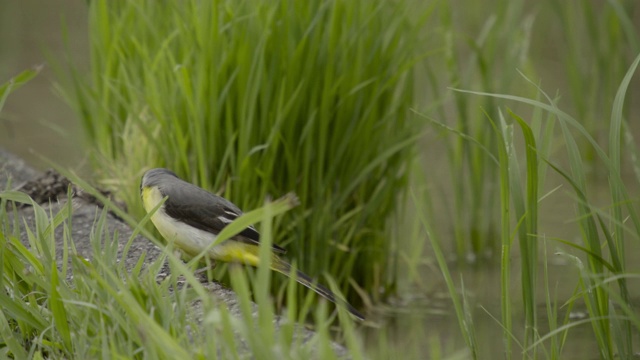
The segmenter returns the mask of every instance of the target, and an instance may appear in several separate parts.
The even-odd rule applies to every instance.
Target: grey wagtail
[[[187,255],[197,256],[214,241],[222,229],[242,214],[241,210],[231,202],[183,180],[170,170],[159,168],[148,171],[143,175],[141,185],[141,195],[145,211],[150,212],[167,196],[165,203],[152,215],[151,220],[163,237],[174,244]],[[209,258],[215,261],[236,262],[258,267],[260,236],[258,232],[252,225],[233,237],[211,248],[207,254]],[[345,306],[357,319],[364,320],[364,316],[348,303],[323,286],[316,283],[307,275],[297,269],[296,280],[331,302]],[[270,269],[288,276],[291,276],[292,266],[276,254],[284,254],[286,249],[274,244],[272,248],[273,255]]]

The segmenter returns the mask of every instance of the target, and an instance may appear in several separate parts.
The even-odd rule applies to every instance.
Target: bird
[[[207,255],[213,261],[237,263],[258,267],[260,260],[259,254],[260,234],[253,226],[249,226],[234,236],[210,248],[210,246],[225,227],[243,214],[240,208],[230,201],[182,179],[172,171],[164,168],[155,168],[145,172],[141,180],[140,190],[143,206],[147,213],[155,209],[166,196],[166,201],[151,215],[151,221],[163,237],[187,255],[194,257],[209,248]],[[295,270],[295,280],[333,303],[343,306],[359,320],[365,320],[364,316],[350,304],[325,287],[315,282],[310,276],[299,270]],[[274,243],[271,248],[272,254],[270,269],[289,277],[293,275],[293,266],[281,257],[287,251]]]

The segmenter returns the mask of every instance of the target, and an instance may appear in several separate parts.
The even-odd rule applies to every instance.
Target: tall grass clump
[[[585,2],[578,6],[559,0],[548,0],[549,16],[555,16],[558,21],[553,22],[551,30],[560,36],[560,43],[563,53],[564,73],[568,81],[567,103],[572,106],[581,122],[593,135],[598,141],[607,141],[606,137],[600,138],[599,134],[607,134],[607,123],[602,121],[608,114],[613,105],[611,94],[615,93],[620,79],[625,73],[629,63],[640,51],[640,38],[633,19],[634,10],[637,6],[637,2],[632,0],[596,2]],[[592,152],[587,154],[585,160],[590,166],[596,155]]]
[[[636,351],[633,340],[640,328],[629,291],[629,282],[637,280],[637,276],[629,272],[625,257],[629,241],[636,246],[640,237],[640,219],[637,212],[637,202],[629,192],[629,184],[623,180],[622,164],[628,162],[637,171],[637,145],[624,139],[631,137],[623,112],[627,90],[640,61],[640,54],[628,70],[617,90],[609,116],[608,148],[602,147],[586,127],[578,120],[558,108],[555,101],[535,85],[542,100],[502,94],[468,91],[468,93],[531,105],[536,109],[530,124],[510,111],[511,122],[500,114],[498,121],[489,120],[495,128],[500,152],[497,160],[500,184],[502,223],[501,297],[502,320],[506,358],[516,355],[512,344],[517,344],[525,358],[558,358],[571,328],[585,324],[591,325],[594,342],[598,343],[599,355],[602,359],[630,358]],[[551,299],[546,261],[544,268],[544,296],[550,328],[548,333],[542,334],[537,325],[538,254],[541,240],[537,223],[539,212],[538,202],[550,194],[538,195],[548,169],[560,176],[568,185],[569,197],[575,208],[575,221],[578,227],[581,243],[552,236],[548,237],[566,250],[559,251],[579,269],[576,290],[572,298],[562,300],[568,314],[577,303],[584,303],[588,315],[587,320],[572,322],[568,316],[558,323],[557,306]],[[603,208],[597,205],[590,193],[587,179],[586,152],[577,146],[579,140],[585,141],[597,155],[598,165],[606,171],[609,182],[609,204]],[[512,295],[511,274],[514,267],[511,258],[516,250],[511,244],[517,237],[519,248],[523,308],[525,317],[524,328],[520,331],[514,327],[514,307],[515,299]],[[558,153],[550,151],[549,139],[558,126],[567,158],[558,159]],[[463,333],[467,338],[470,330],[463,325],[469,323],[464,314],[457,311]],[[514,131],[515,125],[522,130],[522,145],[518,146]],[[452,285],[452,279],[445,277],[455,301],[459,297]],[[518,155],[518,147],[524,148],[525,168],[521,165],[522,157]],[[448,272],[446,263],[439,263],[446,276]],[[551,349],[545,348],[545,342],[551,338]],[[473,354],[478,350],[469,342]],[[548,114],[547,118],[541,117],[541,110]],[[515,337],[522,331],[524,338]]]
[[[435,129],[465,136],[452,136],[444,141],[446,160],[444,164],[451,174],[443,189],[437,188],[428,195],[437,200],[441,194],[447,194],[441,206],[449,211],[452,221],[450,229],[442,229],[453,232],[455,253],[461,259],[475,260],[479,257],[490,258],[498,252],[499,247],[500,219],[498,198],[497,173],[489,170],[498,154],[496,134],[483,113],[477,111],[478,107],[485,109],[490,117],[497,118],[495,101],[490,98],[474,98],[455,92],[446,92],[447,87],[463,88],[480,87],[489,91],[514,91],[514,78],[503,69],[521,69],[532,73],[528,56],[531,33],[534,17],[525,11],[523,1],[494,1],[492,6],[482,3],[467,2],[463,7],[451,2],[444,2],[440,8],[439,30],[442,36],[443,55],[441,63],[434,61],[427,64],[430,82],[430,93],[443,102],[428,114],[434,118]],[[492,9],[489,15],[482,9]],[[426,161],[439,161],[430,158]],[[473,143],[467,140],[473,137]],[[464,8],[464,12],[457,10]]]
[[[628,312],[621,316],[619,310],[631,308],[626,283],[629,275],[623,259],[625,238],[639,236],[629,224],[634,214],[632,201],[622,182],[621,148],[626,149],[632,162],[637,156],[632,134],[624,120],[630,110],[619,103],[627,87],[620,84],[629,64],[639,51],[637,31],[631,19],[635,3],[622,1],[583,4],[577,7],[561,1],[550,0],[528,5],[521,1],[495,1],[489,11],[465,9],[465,17],[456,11],[456,5],[442,7],[441,27],[445,36],[445,73],[431,74],[434,85],[445,81],[455,88],[483,89],[480,98],[458,91],[428,113],[434,126],[448,135],[443,142],[452,181],[429,188],[429,200],[441,205],[450,215],[445,222],[429,213],[430,238],[449,238],[458,258],[470,254],[472,260],[479,254],[500,255],[501,277],[501,325],[507,359],[522,351],[528,359],[560,354],[572,324],[568,316],[558,322],[556,305],[548,292],[550,279],[543,273],[544,291],[541,282],[540,244],[553,230],[539,228],[539,202],[558,190],[544,188],[547,173],[562,177],[574,193],[568,200],[575,204],[583,244],[577,245],[568,239],[555,240],[577,252],[581,256],[565,255],[569,260],[578,259],[583,276],[579,279],[575,296],[560,307],[568,314],[575,305],[585,301],[602,357],[630,354],[633,317]],[[552,53],[565,62],[567,71],[551,81],[566,80],[570,95],[552,99],[535,86],[526,87],[515,81],[518,70],[528,78],[555,75],[536,63],[538,50],[548,56],[549,36],[558,36],[567,43]],[[454,301],[462,333],[474,358],[482,345],[473,341],[473,326],[466,313],[460,311],[460,296],[444,262],[438,261]],[[603,175],[612,180],[610,210],[599,208],[587,189],[589,174]],[[549,336],[540,333],[540,304],[546,302],[550,327]],[[535,104],[535,111],[528,117],[519,116],[525,104]],[[501,111],[504,99],[517,100],[512,110]],[[578,114],[576,118],[569,117],[557,107],[565,107]],[[521,294],[514,296],[514,281],[517,276]],[[432,245],[437,257],[441,251],[439,243]],[[555,12],[561,21],[548,21]],[[551,338],[551,351],[542,345]],[[566,148],[567,154],[558,156],[559,148]],[[569,170],[561,167],[568,162]]]
[[[89,20],[91,47],[91,69],[89,79],[75,74],[66,95],[80,115],[95,157],[100,179],[116,188],[131,210],[139,209],[138,181],[144,170],[154,166],[166,166],[193,182],[225,196],[245,209],[252,209],[268,196],[278,196],[293,190],[299,197],[302,206],[276,223],[279,244],[287,246],[290,256],[312,275],[332,274],[340,288],[354,295],[350,280],[365,289],[393,289],[396,237],[389,233],[388,220],[404,195],[413,154],[411,147],[418,135],[418,123],[410,119],[408,112],[413,99],[416,28],[409,19],[406,1],[390,3],[361,0],[301,1],[173,1],[90,1]]]

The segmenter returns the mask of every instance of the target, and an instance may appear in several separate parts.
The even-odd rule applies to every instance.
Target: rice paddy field
[[[213,301],[204,301],[205,320],[198,338],[182,331],[196,326],[184,310],[192,296],[207,297],[203,288],[189,273],[194,269],[166,252],[174,272],[185,275],[193,291],[170,292],[145,275],[109,271],[114,254],[96,253],[99,265],[79,262],[86,274],[67,281],[52,259],[39,252],[53,236],[46,230],[30,233],[31,250],[14,251],[19,237],[5,202],[31,202],[26,196],[7,190],[1,193],[0,225],[0,355],[4,358],[245,358],[237,349],[246,347],[253,358],[337,358],[329,342],[339,342],[353,359],[630,359],[640,356],[640,304],[639,125],[640,6],[634,0],[572,1],[555,0],[421,1],[328,0],[319,2],[284,0],[207,1],[95,0],[83,2],[53,1],[47,7],[34,0],[0,2],[0,145],[40,169],[53,165],[82,186],[110,189],[128,208],[121,216],[154,241],[163,242],[143,213],[139,198],[140,176],[151,167],[168,167],[187,180],[232,200],[245,210],[264,209],[249,220],[261,229],[267,241],[283,245],[295,265],[338,290],[368,318],[359,323],[283,277],[270,276],[267,267],[240,270],[218,266],[212,277],[235,290],[242,304],[256,303],[261,316],[235,318]],[[69,226],[71,207],[52,214],[36,206],[40,227]],[[293,340],[295,323],[316,331],[312,346]],[[301,205],[287,210],[266,201],[294,192]],[[278,332],[272,326],[275,315],[284,317],[286,326]],[[25,276],[24,268],[39,269],[38,276]],[[91,240],[108,245],[109,234]]]

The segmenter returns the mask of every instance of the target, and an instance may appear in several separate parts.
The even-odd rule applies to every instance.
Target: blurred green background
[[[65,165],[76,166],[87,160],[83,134],[79,120],[73,111],[63,99],[54,94],[53,83],[56,78],[53,61],[61,64],[72,61],[87,70],[88,61],[87,12],[85,3],[79,2],[56,0],[45,3],[30,0],[17,2],[3,0],[0,4],[0,28],[3,35],[0,44],[0,78],[5,81],[25,69],[44,64],[43,72],[29,83],[29,87],[15,93],[7,103],[0,118],[0,143],[3,147],[28,161],[31,165],[41,169],[45,166],[31,150],[39,154],[49,154]]]

